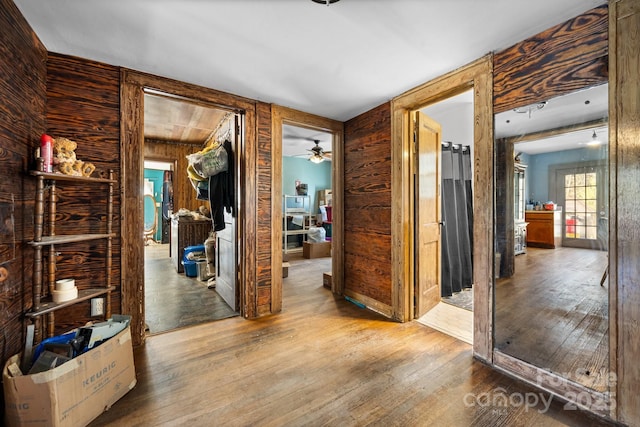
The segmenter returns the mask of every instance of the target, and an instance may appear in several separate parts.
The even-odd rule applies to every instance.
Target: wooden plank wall
[[[611,61],[612,75],[610,93],[610,146],[612,186],[610,190],[612,207],[616,207],[611,214],[609,256],[612,261],[609,282],[616,285],[610,298],[610,306],[614,307],[617,314],[610,319],[610,332],[613,338],[610,361],[617,375],[617,386],[615,398],[618,421],[631,426],[640,425],[640,366],[638,359],[640,351],[640,227],[640,123],[640,4],[637,0],[620,0],[611,4]]]
[[[174,212],[177,212],[181,207],[190,210],[197,210],[199,206],[203,205],[209,207],[209,202],[196,199],[196,193],[188,178],[186,170],[187,170],[188,162],[185,156],[199,151],[202,147],[190,144],[165,142],[153,141],[145,140],[144,149],[144,158],[172,163],[175,163],[175,169],[173,175]]]
[[[32,165],[35,148],[39,146],[39,137],[45,130],[46,70],[46,50],[11,0],[0,0],[0,100],[0,159],[2,163],[0,170],[0,331],[0,361],[3,367],[7,359],[21,350],[24,343],[24,326],[22,314],[31,307],[33,256],[33,249],[24,243],[33,239],[35,179],[26,173]],[[0,418],[4,408],[0,409]]]
[[[62,55],[50,53],[47,64],[47,131],[54,137],[66,137],[77,142],[76,154],[78,159],[94,163],[96,167],[95,176],[105,175],[109,169],[113,170],[116,181],[120,181],[120,107],[119,102],[120,72],[118,67]],[[58,191],[60,202],[57,208],[56,230],[58,234],[85,232],[90,233],[103,232],[106,209],[106,187],[91,187],[60,185]],[[79,289],[103,285],[105,280],[105,266],[103,257],[106,246],[105,241],[93,241],[55,247],[58,252],[56,278],[75,278]],[[120,206],[119,183],[114,186],[113,231],[118,235],[113,239],[112,254],[111,284],[117,286],[111,297],[112,313],[120,313]],[[60,333],[81,325],[91,320],[89,301],[56,312],[56,332]]]
[[[344,128],[344,270],[345,295],[365,296],[389,307],[392,303],[391,288],[391,103],[386,103],[346,122]]]
[[[608,78],[608,6],[603,5],[540,33],[494,55],[494,113],[499,113],[517,107],[527,105],[606,82]]]
[[[257,245],[256,249],[257,255],[257,315],[272,313],[272,270],[271,233],[272,209],[272,183],[271,165],[272,159],[271,104],[258,102],[256,107],[257,121],[257,195],[258,199],[257,214]]]

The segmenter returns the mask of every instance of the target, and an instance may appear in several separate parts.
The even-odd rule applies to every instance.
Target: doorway
[[[415,125],[416,149],[415,172],[415,249],[415,317],[421,323],[448,334],[468,343],[472,343],[473,331],[473,272],[472,241],[473,207],[471,161],[473,146],[473,91],[466,90],[460,93],[425,107],[416,112]]]
[[[332,153],[333,139],[332,134],[323,130],[313,129],[285,123],[282,127],[282,167],[281,186],[283,193],[282,207],[283,215],[283,238],[282,242],[283,262],[283,298],[294,293],[290,288],[293,284],[297,287],[301,277],[320,288],[330,282],[331,272],[332,213],[333,209],[332,172]]]
[[[410,91],[392,100],[392,163],[392,188],[395,204],[392,214],[392,234],[394,242],[392,249],[392,292],[393,310],[392,317],[401,321],[415,320],[415,255],[416,245],[414,232],[416,223],[414,201],[415,188],[413,175],[414,167],[414,142],[412,137],[410,117],[413,112],[471,89],[473,94],[473,165],[484,165],[481,170],[473,169],[473,184],[475,188],[489,188],[491,184],[493,151],[491,57],[487,56]],[[492,317],[491,277],[493,269],[492,231],[490,226],[493,216],[492,194],[486,191],[475,191],[473,195],[473,310],[472,314],[474,355],[483,360],[490,360],[492,352],[492,339],[489,328]]]
[[[601,250],[607,250],[608,244],[608,190],[607,169],[604,165],[592,165],[576,167],[565,166],[555,168],[556,184],[556,192],[558,204],[565,207],[562,220],[562,246],[567,247],[583,248]]]
[[[217,185],[215,190],[226,195],[237,179],[232,179],[237,167],[229,153],[234,153],[236,145],[236,115],[226,109],[182,99],[177,99],[156,91],[144,94],[145,182],[145,198],[153,198],[158,206],[157,218],[161,218],[157,232],[145,239],[144,257],[145,275],[145,329],[149,335],[238,315],[237,279],[234,266],[237,262],[235,210],[237,203],[229,199],[229,213],[212,205],[208,189],[212,182],[220,183],[224,179],[225,186]],[[202,176],[205,167],[195,163],[194,156],[205,152],[215,145],[228,144],[228,160],[227,171],[214,177]]]
[[[333,293],[342,294],[344,288],[343,279],[343,210],[343,123],[280,106],[272,106],[272,214],[271,228],[272,278],[272,312],[280,311],[282,307],[283,276],[286,271],[284,248],[287,236],[284,232],[287,219],[284,202],[287,193],[293,193],[292,198],[296,204],[296,181],[307,185],[307,194],[310,184],[294,177],[284,182],[284,154],[299,155],[298,160],[308,165],[318,166],[324,164],[323,168],[330,164],[330,180],[313,191],[326,190],[330,183],[331,193],[330,239],[331,265],[327,270],[331,275],[330,289]],[[313,148],[318,144],[327,158],[330,154],[331,162],[326,158],[317,164],[307,160],[318,152]],[[290,150],[288,146],[294,145],[294,139],[285,136],[302,136],[303,139],[295,139],[299,144]],[[316,273],[318,284],[322,286],[324,274]],[[314,200],[313,210],[321,208],[318,202]],[[315,141],[304,138],[321,139],[316,145]],[[325,195],[324,203],[325,207],[328,203]],[[317,191],[314,196],[320,200]]]

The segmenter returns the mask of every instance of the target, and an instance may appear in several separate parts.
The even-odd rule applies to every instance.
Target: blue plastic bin
[[[189,254],[193,254],[194,258],[206,257],[204,245],[195,245],[193,246],[188,246],[184,248],[183,259],[183,261],[193,261],[193,259],[189,259]]]
[[[184,267],[186,277],[198,277],[197,265],[197,261],[202,259],[206,259],[205,249],[204,245],[195,245],[193,246],[189,246],[184,248],[183,260],[182,263]]]
[[[184,267],[185,275],[188,277],[197,277],[197,263],[194,261],[182,261]]]

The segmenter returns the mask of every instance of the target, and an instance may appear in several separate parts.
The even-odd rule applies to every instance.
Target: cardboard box
[[[324,242],[303,242],[303,257],[307,259],[326,257],[331,257],[331,242],[326,241]]]
[[[321,205],[331,205],[332,203],[332,191],[333,190],[329,189],[318,190],[318,197],[317,195],[319,207]]]
[[[283,252],[282,255],[283,264],[282,265],[283,274],[282,277],[287,279],[289,270],[290,265],[289,260],[289,256],[288,254]]]
[[[332,287],[332,273],[330,272],[327,272],[323,273],[323,286],[328,289],[331,289]]]
[[[127,328],[98,346],[75,358],[53,369],[36,374],[13,376],[9,375],[9,367],[14,363],[20,363],[20,355],[14,355],[6,363],[3,370],[3,384],[5,400],[5,422],[7,426],[83,426],[88,424],[111,406],[135,386],[136,382],[130,327]]]

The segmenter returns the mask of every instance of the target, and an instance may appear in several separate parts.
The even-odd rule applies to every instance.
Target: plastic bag
[[[311,242],[316,243],[324,242],[326,239],[326,230],[322,227],[310,227],[308,231],[308,236],[307,241]]]
[[[192,154],[186,156],[190,166],[194,169],[197,174],[203,177],[209,177],[228,170],[228,157],[227,152],[222,144],[211,148],[207,148],[199,152]]]

